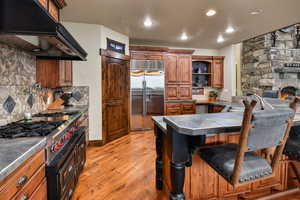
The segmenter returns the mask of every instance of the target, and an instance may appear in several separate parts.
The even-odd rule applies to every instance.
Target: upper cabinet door
[[[179,83],[180,84],[191,84],[192,82],[192,56],[190,55],[179,55],[178,58],[177,63],[178,61],[177,71],[177,75]]]
[[[223,88],[224,86],[224,60],[223,58],[219,58],[214,60],[213,61],[213,69],[212,86],[214,88]]]
[[[166,54],[164,61],[165,59],[165,78],[166,84],[176,84],[178,82],[177,71],[177,55],[171,54],[167,55]]]

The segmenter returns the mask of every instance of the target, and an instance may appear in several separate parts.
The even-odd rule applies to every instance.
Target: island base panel
[[[288,190],[288,163],[287,158],[283,155],[274,177],[236,187],[235,188],[219,175],[207,163],[201,159],[197,153],[192,154],[192,167],[185,167],[184,192],[185,200],[206,200],[213,199],[236,200],[241,197],[245,199],[254,199],[252,198],[263,196],[279,191]],[[166,200],[172,199],[169,194],[170,194],[172,186],[171,175],[172,169],[168,149],[167,135],[163,134],[162,150],[163,160],[163,199]],[[230,143],[238,143],[240,133],[226,133],[206,137],[206,145],[210,145]],[[274,153],[272,152],[257,152],[268,157],[267,153]]]

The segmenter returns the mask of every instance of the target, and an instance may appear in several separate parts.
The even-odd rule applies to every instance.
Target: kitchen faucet
[[[274,107],[269,103],[265,101],[262,97],[257,94],[256,95],[255,93],[251,95],[255,97],[258,99],[261,106],[261,110],[270,109],[274,109]]]

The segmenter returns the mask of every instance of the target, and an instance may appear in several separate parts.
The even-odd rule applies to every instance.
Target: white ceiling
[[[220,48],[265,33],[293,24],[300,22],[300,0],[68,0],[68,5],[62,12],[62,20],[67,21],[95,24],[101,24],[129,36],[132,43],[137,44],[165,45],[172,46],[198,48]],[[143,22],[147,16],[154,20],[153,26],[148,29],[144,27]],[[227,25],[232,25],[238,31],[229,35],[224,33]],[[217,10],[217,14],[212,17],[207,17],[205,13],[210,8]],[[184,30],[190,38],[188,41],[180,41],[180,35]],[[225,42],[221,44],[217,43],[216,41],[219,34],[224,34]],[[263,9],[262,13],[258,15],[251,15],[250,12],[258,9]]]

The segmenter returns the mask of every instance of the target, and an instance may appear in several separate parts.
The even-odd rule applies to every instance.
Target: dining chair
[[[290,105],[290,108],[265,110],[253,111],[257,101],[253,100],[251,101],[243,101],[245,107],[240,137],[238,144],[226,144],[207,147],[202,148],[199,153],[202,159],[206,162],[219,174],[223,177],[231,184],[235,186],[260,180],[274,176],[275,169],[278,165],[291,129],[296,109],[297,100],[296,97]],[[275,148],[274,154],[270,161],[254,151]]]

